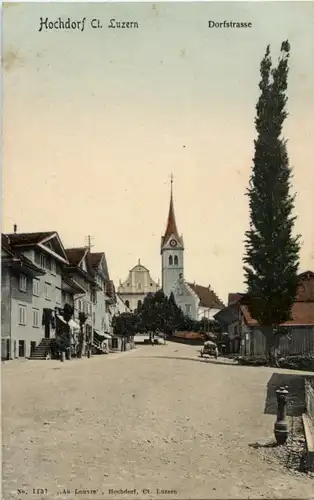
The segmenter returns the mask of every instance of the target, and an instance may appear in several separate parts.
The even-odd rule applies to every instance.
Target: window
[[[21,304],[18,306],[19,318],[19,324],[25,326],[26,324],[26,306]]]
[[[51,284],[46,282],[45,285],[45,296],[46,300],[51,300]]]
[[[39,310],[37,309],[33,309],[33,327],[39,328],[38,327],[40,326],[39,321]]]
[[[27,277],[25,275],[21,274],[19,278],[19,287],[20,291],[26,292],[27,290]]]
[[[40,267],[44,269],[45,269],[46,265],[46,260],[45,255],[41,254],[40,257]]]
[[[54,259],[51,259],[51,273],[55,275],[56,275],[56,263]]]
[[[35,279],[33,279],[33,295],[35,296],[39,296],[39,280]]]
[[[153,286],[153,283],[150,283],[150,286]]]
[[[174,256],[174,265],[177,266],[178,264],[178,257],[176,256]]]
[[[53,260],[49,257],[45,257],[45,265],[47,270],[51,270],[51,262]]]
[[[173,258],[171,254],[169,257],[169,265],[173,265]]]
[[[93,304],[97,304],[97,293],[95,292],[93,292],[92,296],[93,294]]]
[[[189,304],[185,304],[185,306],[186,314],[190,314],[191,312],[191,305]]]

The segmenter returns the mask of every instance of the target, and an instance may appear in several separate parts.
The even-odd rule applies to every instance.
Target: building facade
[[[282,354],[304,354],[314,352],[314,273],[311,271],[307,271],[299,275],[299,283],[296,298],[291,311],[291,319],[279,326],[286,329],[286,334],[280,338],[279,351]],[[265,338],[257,321],[251,315],[247,303],[249,296],[245,294],[229,294],[229,305],[214,316],[225,329],[229,336],[230,352],[243,355],[261,355],[265,354]]]
[[[156,293],[160,288],[159,284],[153,280],[148,269],[141,264],[139,260],[137,265],[130,270],[127,278],[124,282],[120,282],[118,289],[118,294],[128,309],[134,312],[143,302],[148,293]]]
[[[6,346],[10,346],[9,353],[7,347],[3,357],[10,359],[17,357],[29,357],[32,352],[43,338],[54,338],[56,325],[55,313],[56,309],[61,307],[62,301],[62,269],[68,262],[66,254],[57,232],[25,233],[15,233],[2,235],[2,309],[5,314],[2,320],[3,334],[6,339],[10,338],[10,342],[5,342]]]
[[[98,334],[103,335],[112,333],[111,320],[111,308],[114,304],[115,300],[110,291],[111,287],[107,285],[110,283],[108,268],[104,251],[99,253],[90,253],[89,257],[91,262],[91,266],[94,273],[94,278],[97,284],[97,289],[94,297],[93,320],[94,331]]]
[[[165,233],[161,239],[161,248],[160,246],[161,260],[162,289],[168,297],[172,292],[177,304],[187,316],[196,321],[204,318],[213,319],[214,315],[225,306],[217,296],[210,286],[206,287],[192,283],[186,282],[184,274],[184,249],[183,236],[179,234],[176,222],[173,197],[173,179],[171,182],[170,203]]]

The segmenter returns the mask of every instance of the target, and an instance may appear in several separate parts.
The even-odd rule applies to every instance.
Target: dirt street
[[[54,499],[91,498],[100,499],[123,498],[186,498],[314,498],[314,479],[305,475],[289,472],[282,463],[267,459],[249,444],[273,438],[275,415],[264,415],[267,384],[274,370],[267,368],[240,367],[213,361],[204,361],[198,358],[197,347],[168,343],[167,345],[140,347],[130,352],[62,363],[57,361],[14,361],[3,365],[2,419],[3,433],[3,496],[4,500],[41,498]],[[121,489],[131,491],[118,493]],[[42,494],[40,488],[48,490]]]

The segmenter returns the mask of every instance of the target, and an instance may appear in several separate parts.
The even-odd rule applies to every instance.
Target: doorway
[[[19,357],[25,357],[25,341],[23,340],[19,340]]]
[[[31,355],[35,352],[36,348],[36,341],[31,341],[30,344],[30,355]]]
[[[9,360],[10,360],[10,356],[11,352],[9,351],[11,351],[10,347],[11,347],[10,339],[7,339],[6,342],[6,359]]]

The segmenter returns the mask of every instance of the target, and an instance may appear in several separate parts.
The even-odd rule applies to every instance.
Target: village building
[[[132,311],[136,311],[142,304],[146,296],[150,293],[156,293],[160,288],[159,283],[154,281],[150,274],[150,271],[140,263],[138,259],[138,264],[130,270],[127,278],[124,282],[120,282],[118,289],[118,294],[124,303],[126,307]]]
[[[130,308],[127,306],[119,293],[116,293],[116,299],[114,304],[111,308],[113,315],[123,314],[124,313],[131,312]]]
[[[165,232],[161,239],[161,245],[160,249],[161,257],[162,289],[168,297],[172,292],[177,304],[187,316],[194,320],[200,320],[203,318],[213,319],[214,315],[225,306],[209,285],[208,287],[202,286],[195,283],[187,282],[184,275],[184,245],[183,236],[179,234],[177,227],[175,216],[173,196],[173,181],[171,178],[171,184],[170,203],[166,228]]]
[[[55,335],[58,319],[55,311],[62,306],[62,271],[64,266],[68,264],[67,255],[57,232],[17,233],[16,225],[13,233],[2,235],[2,336],[4,341],[1,346],[5,348],[1,355],[6,359],[12,359],[16,357],[28,357],[32,354],[43,339],[49,342]]]
[[[93,325],[94,311],[97,300],[97,292],[100,288],[96,280],[89,257],[89,247],[67,248],[66,253],[69,263],[64,270],[65,275],[69,277],[81,286],[83,291],[74,295],[74,313],[73,318],[76,323],[80,324],[82,317],[84,317],[83,330],[87,343],[93,343]]]
[[[299,274],[299,283],[296,298],[291,311],[291,319],[278,326],[286,329],[286,335],[282,336],[280,341],[279,350],[281,354],[302,354],[314,351],[314,274],[311,270]],[[229,338],[229,352],[236,353],[242,355],[257,355],[265,353],[265,339],[258,323],[250,314],[248,305],[249,295],[242,293],[233,293],[229,295],[228,306],[223,309],[216,314],[215,318],[222,326],[228,334]]]

